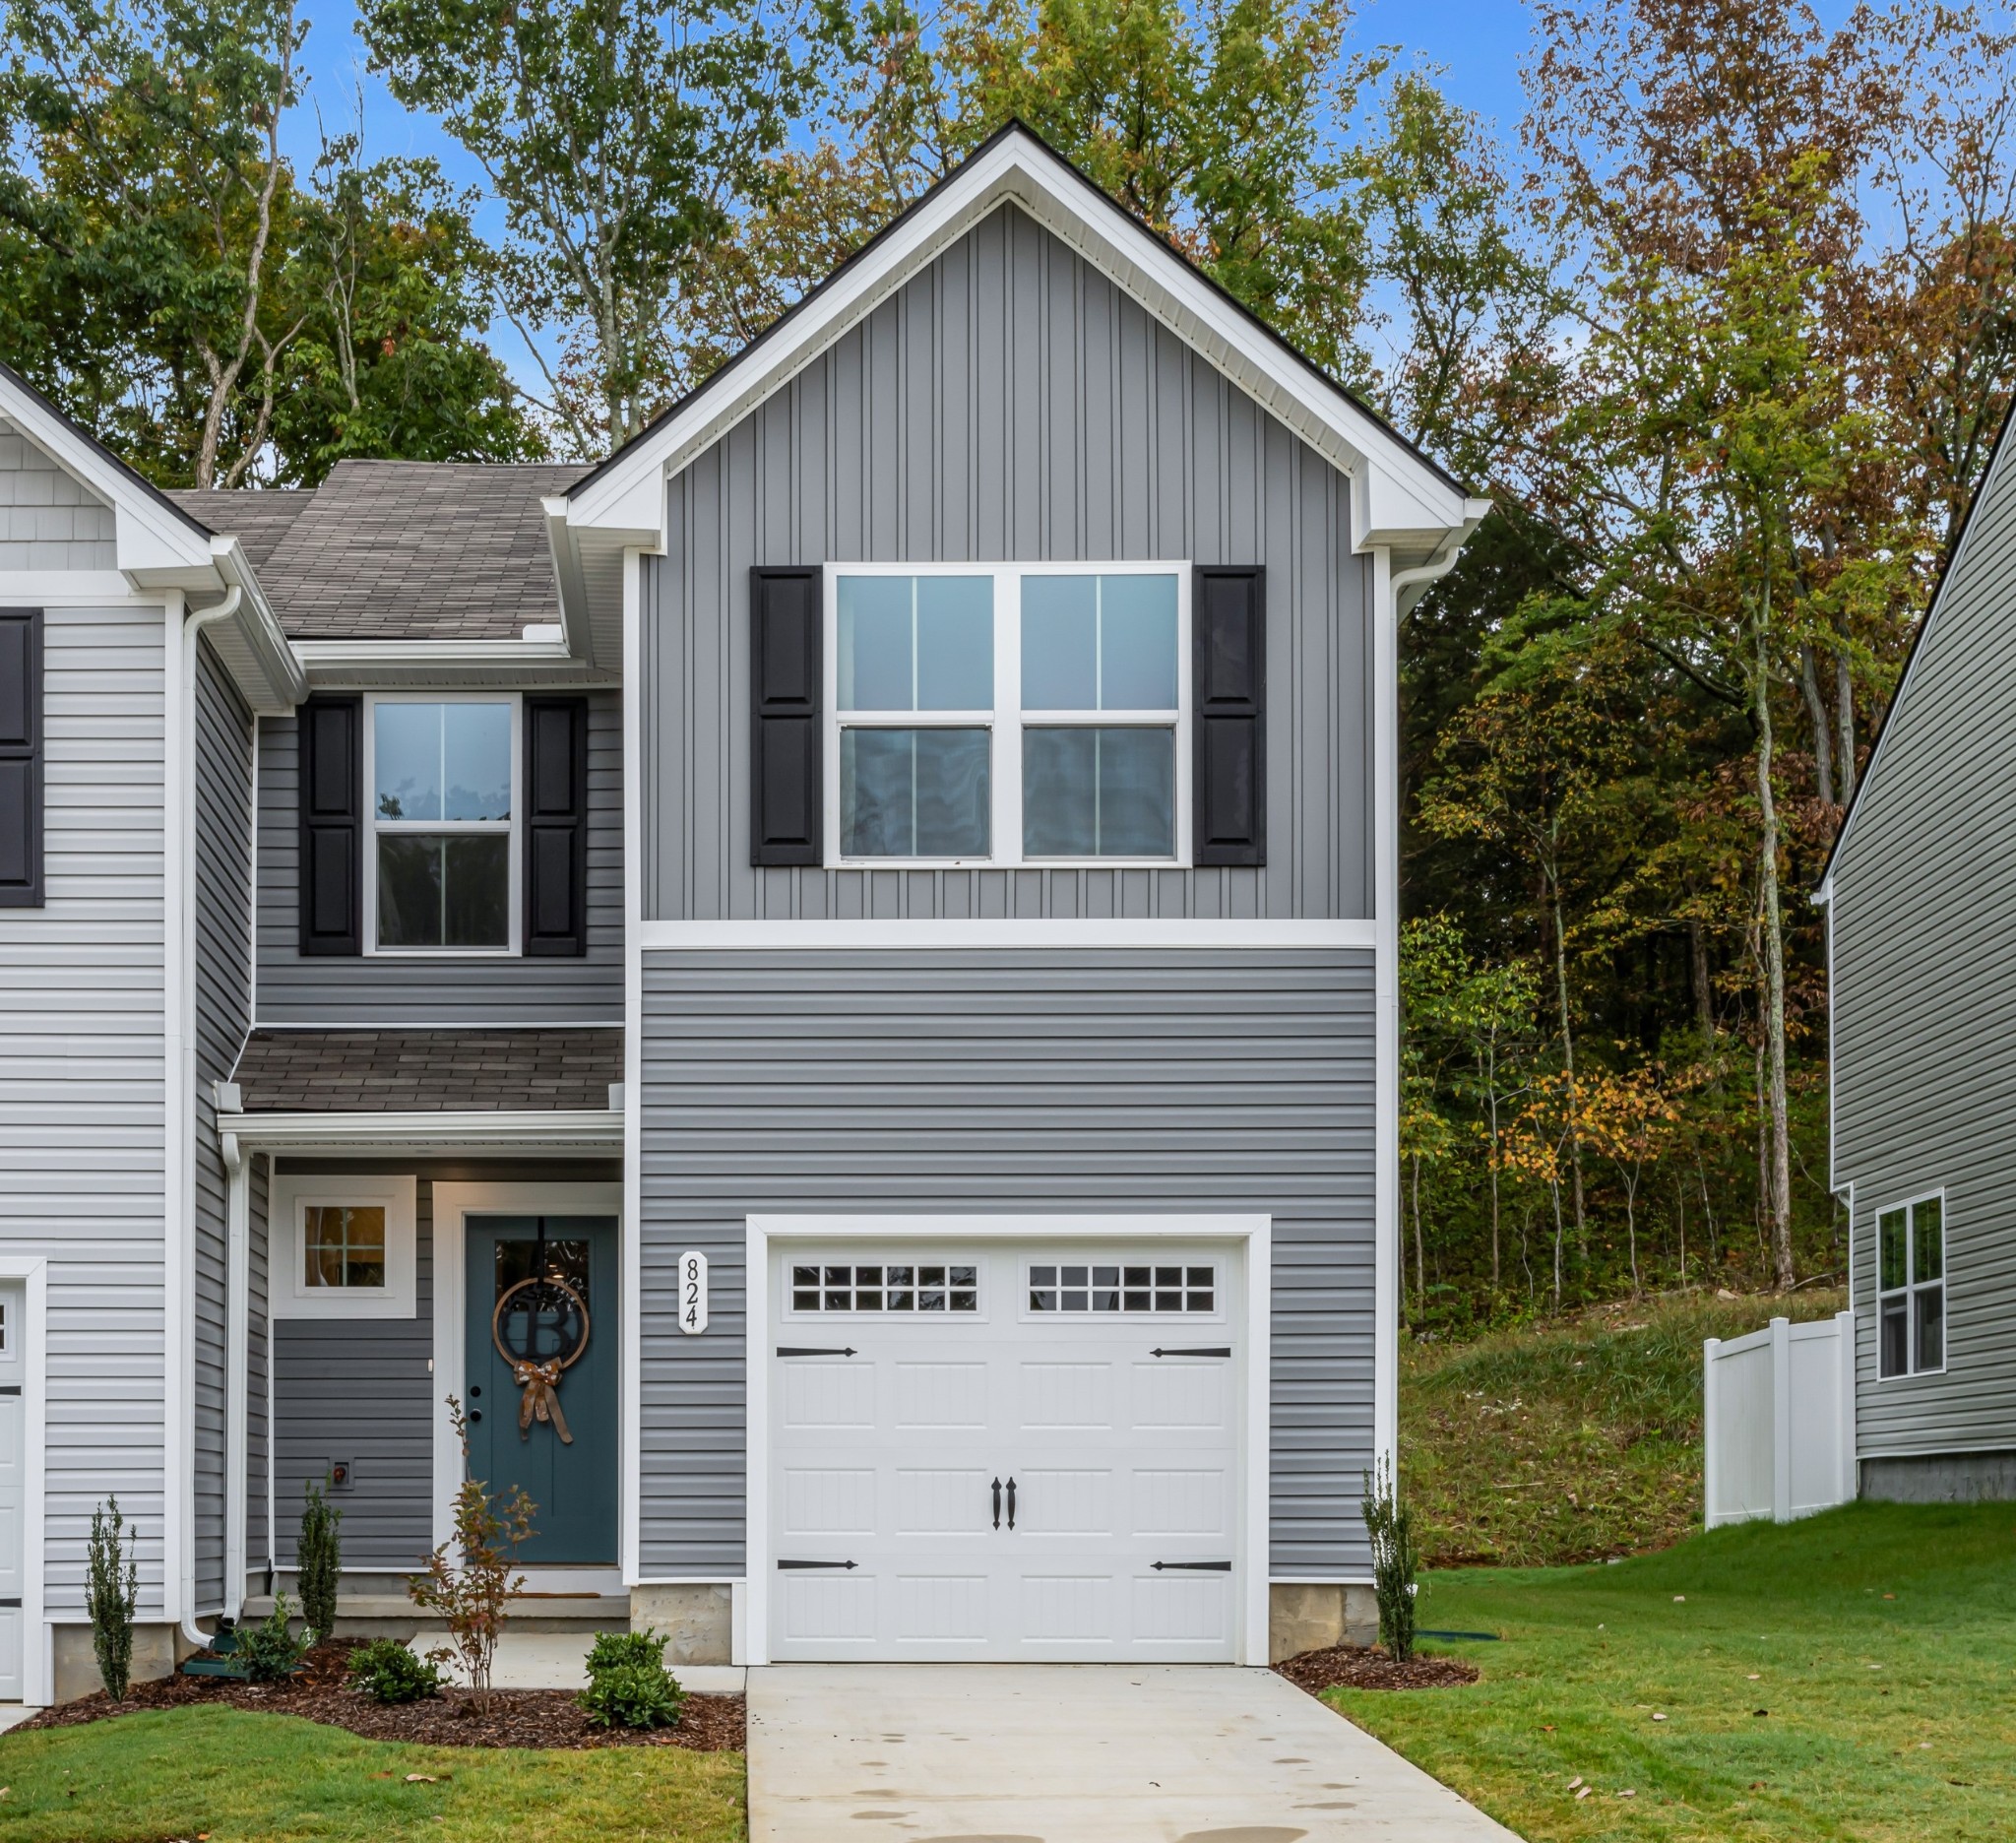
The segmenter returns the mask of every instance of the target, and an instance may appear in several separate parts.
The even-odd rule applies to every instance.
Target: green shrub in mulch
[[[652,1729],[678,1725],[685,1693],[662,1662],[666,1636],[648,1632],[599,1633],[586,1661],[590,1684],[579,1699],[591,1722],[603,1728]]]

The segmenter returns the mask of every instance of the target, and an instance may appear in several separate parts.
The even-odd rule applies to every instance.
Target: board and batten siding
[[[259,727],[258,974],[257,1020],[262,1026],[399,1027],[622,1023],[623,1011],[622,718],[619,695],[605,692],[589,695],[589,794],[587,847],[588,953],[580,958],[429,955],[303,958],[298,951],[298,723],[293,717],[264,720]]]
[[[1012,206],[1002,206],[669,481],[667,555],[644,559],[640,633],[642,914],[649,919],[931,917],[1367,917],[1371,912],[1371,647],[1368,561],[1352,553],[1348,480],[1061,241]],[[749,860],[749,568],[838,561],[1163,560],[1267,566],[1269,861],[1262,869],[755,869]]]
[[[1832,873],[1834,1182],[1854,1185],[1853,1287],[1858,1315],[1858,1442],[1864,1458],[2016,1447],[2016,461],[2005,438],[1881,742],[1881,753]],[[1943,1375],[1877,1378],[1875,1218],[1890,1203],[1944,1187],[1948,1356]]]
[[[196,1606],[206,1612],[223,1605],[226,1497],[227,1181],[219,1141],[213,1083],[229,1078],[250,1022],[251,840],[254,731],[253,716],[206,641],[200,641],[194,696],[195,1081],[193,1095],[195,1305],[193,1469]]]
[[[641,1571],[646,1578],[739,1575],[744,1556],[745,1218],[754,1213],[1267,1213],[1273,1218],[1272,1572],[1363,1579],[1369,1569],[1357,1500],[1373,1438],[1373,973],[1370,953],[1339,950],[1170,950],[645,952],[641,1052]],[[676,1260],[689,1247],[710,1255],[710,1327],[698,1338],[678,1333]]]
[[[83,1618],[85,1550],[93,1510],[114,1493],[138,1536],[141,1618],[162,1617],[164,1198],[163,607],[48,607],[44,618],[46,907],[0,910],[0,1238],[10,1252],[47,1257],[47,1572],[49,1616],[70,1621]]]
[[[112,509],[6,419],[0,417],[0,571],[114,570],[117,566],[115,517]]]

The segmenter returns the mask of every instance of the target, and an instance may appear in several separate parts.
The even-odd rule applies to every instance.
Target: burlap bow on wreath
[[[574,1443],[556,1393],[564,1371],[584,1355],[590,1338],[590,1317],[586,1302],[572,1286],[551,1275],[532,1277],[507,1289],[498,1299],[492,1318],[493,1346],[511,1368],[514,1381],[522,1388],[519,1421],[522,1439],[529,1439],[534,1420],[550,1424],[563,1443]],[[534,1288],[557,1292],[570,1301],[579,1318],[580,1332],[573,1349],[563,1357],[541,1360],[522,1356],[505,1347],[503,1325],[508,1305],[519,1293]]]

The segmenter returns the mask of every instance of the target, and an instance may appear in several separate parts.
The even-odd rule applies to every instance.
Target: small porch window
[[[1879,1375],[1884,1378],[1943,1371],[1945,1365],[1945,1299],[1943,1195],[1935,1194],[1881,1211],[1877,1218]]]
[[[270,1309],[276,1318],[410,1318],[416,1315],[416,1180],[412,1176],[300,1176],[282,1175],[273,1179],[268,1218],[273,1270]]]

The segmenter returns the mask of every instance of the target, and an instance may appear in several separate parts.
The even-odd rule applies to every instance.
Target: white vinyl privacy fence
[[[1708,1339],[1704,1348],[1705,1522],[1708,1527],[1763,1517],[1784,1523],[1853,1499],[1857,1493],[1855,1399],[1855,1313],[1847,1310],[1828,1320],[1795,1324],[1779,1316],[1765,1329],[1732,1340]]]

